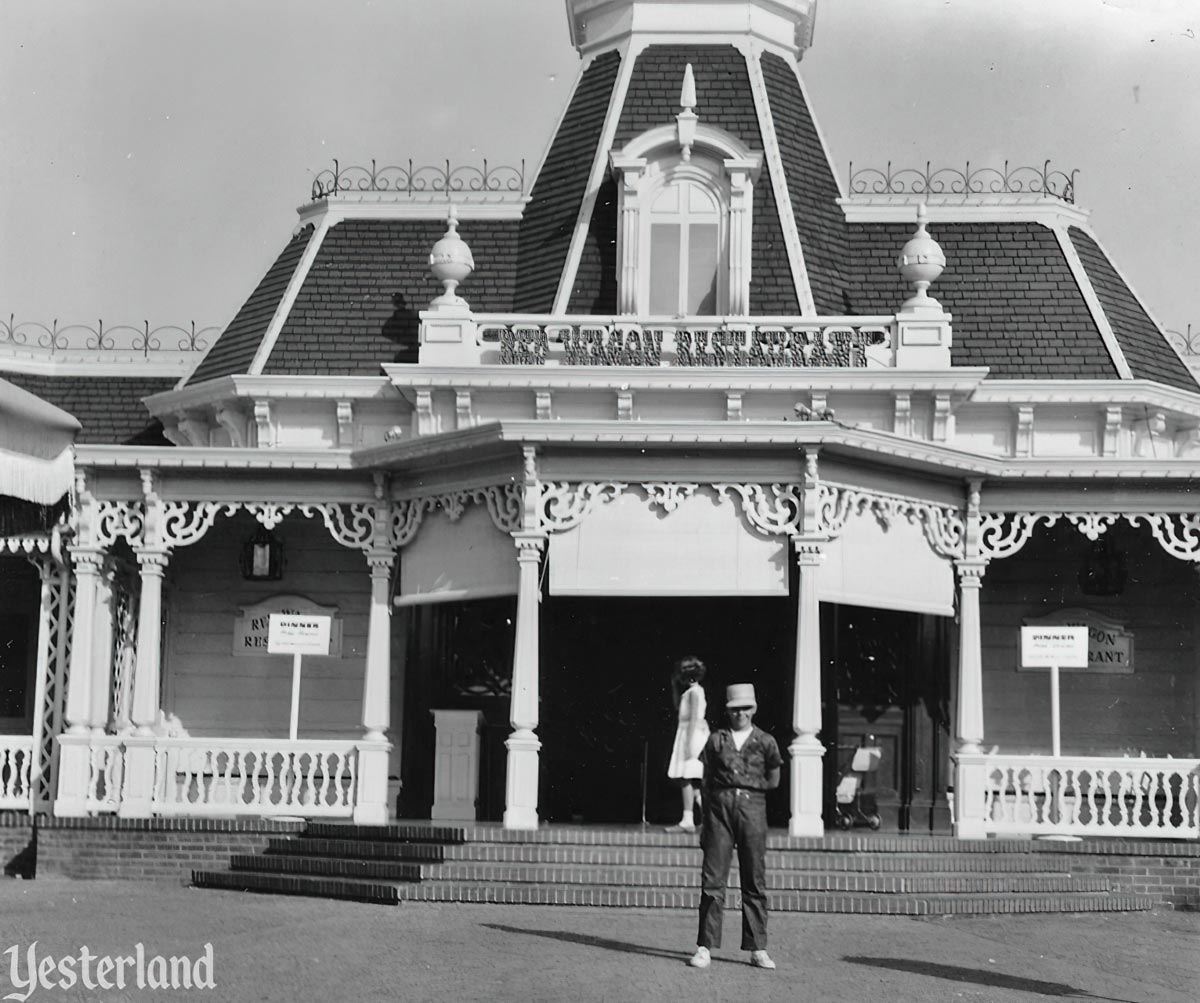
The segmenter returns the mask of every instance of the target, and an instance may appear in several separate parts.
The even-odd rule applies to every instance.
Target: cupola
[[[811,43],[817,0],[567,0],[572,44],[584,55],[613,46],[626,39],[641,36],[686,36],[696,43],[724,41],[733,36],[747,37],[787,51],[798,61]]]

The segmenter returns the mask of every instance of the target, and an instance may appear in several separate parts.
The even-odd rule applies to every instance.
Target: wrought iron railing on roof
[[[1185,356],[1200,358],[1200,329],[1194,330],[1192,325],[1188,324],[1184,332],[1168,329],[1164,331],[1168,340]]]
[[[849,194],[854,195],[1026,195],[1030,194],[1059,199],[1069,204],[1075,203],[1077,170],[1070,171],[1052,170],[1048,159],[1041,168],[1030,166],[1011,166],[1006,160],[1002,169],[991,167],[973,167],[968,160],[963,169],[948,167],[933,169],[928,161],[923,171],[919,167],[894,170],[890,160],[884,170],[863,167],[856,171],[852,162],[849,169]]]
[[[222,330],[218,326],[197,327],[193,321],[186,327],[171,325],[152,327],[144,320],[141,326],[127,325],[106,326],[102,319],[96,327],[80,324],[60,326],[56,318],[49,326],[38,322],[16,322],[11,313],[8,323],[0,319],[0,351],[14,350],[27,354],[53,357],[79,353],[115,353],[148,357],[162,353],[203,353]]]
[[[480,165],[451,165],[449,160],[433,165],[415,165],[411,159],[404,164],[379,166],[373,158],[369,167],[353,165],[343,167],[335,158],[332,169],[320,171],[313,180],[311,195],[313,201],[334,195],[349,193],[396,193],[410,195],[448,195],[458,193],[474,193],[499,196],[525,193],[525,162],[522,158],[519,166],[491,165],[485,158]]]

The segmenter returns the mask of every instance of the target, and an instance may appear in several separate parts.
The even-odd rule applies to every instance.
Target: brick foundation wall
[[[304,823],[263,820],[157,819],[143,820],[108,818],[50,818],[37,822],[37,877],[63,877],[77,879],[116,879],[169,881],[189,885],[193,869],[226,869],[231,854],[253,854],[263,852],[270,838],[298,833],[304,829]]]
[[[1106,875],[1117,878],[1125,891],[1153,897],[1160,907],[1200,911],[1200,842],[1160,842],[1112,840],[1108,841],[1086,841],[1076,844],[1034,843],[1038,850],[1045,852],[1062,852],[1066,858],[1063,865],[1075,875]]]
[[[23,813],[3,812],[0,816],[0,874],[7,876],[33,877],[34,867],[34,831],[30,818]]]

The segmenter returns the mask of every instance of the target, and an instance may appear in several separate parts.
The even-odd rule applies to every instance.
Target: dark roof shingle
[[[163,436],[161,425],[151,417],[142,402],[142,398],[172,389],[178,380],[171,377],[114,377],[47,376],[4,372],[4,379],[72,414],[83,426],[76,438],[78,444],[110,444],[171,445]]]
[[[231,322],[207,353],[188,381],[189,385],[224,376],[247,373],[260,343],[313,232],[313,226],[305,226],[295,234]]]
[[[1097,243],[1086,232],[1072,226],[1068,232],[1133,374],[1134,378],[1154,380],[1177,388],[1195,392],[1199,389],[1195,377],[1170,346]]]
[[[947,268],[929,291],[953,317],[951,357],[954,366],[988,366],[992,377],[1011,379],[1118,379],[1117,370],[1054,234],[1046,226],[1031,222],[931,223],[929,230],[945,251]],[[896,263],[898,254],[915,229],[912,223],[851,223],[848,228],[853,264],[850,294],[854,314],[894,313],[913,291],[901,280]]]

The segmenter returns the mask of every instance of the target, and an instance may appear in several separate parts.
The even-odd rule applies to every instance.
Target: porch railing
[[[356,803],[358,775],[358,748],[354,741],[305,741],[217,738],[160,739],[155,745],[155,784],[152,808],[156,815],[227,815],[337,817],[351,817]]]
[[[0,735],[0,810],[27,810],[31,809],[34,740],[32,735]]]
[[[1200,759],[991,755],[981,756],[984,782],[982,791],[961,791],[960,796],[982,798],[984,832],[999,836],[1020,834],[1189,839],[1200,839]]]

